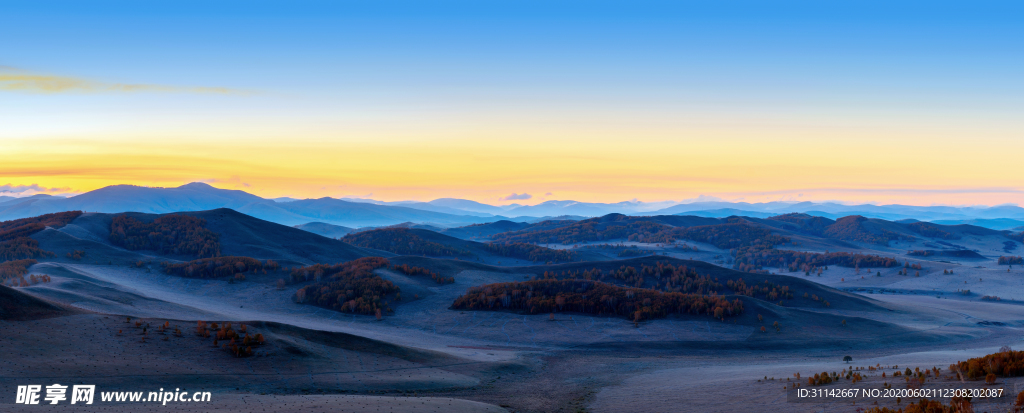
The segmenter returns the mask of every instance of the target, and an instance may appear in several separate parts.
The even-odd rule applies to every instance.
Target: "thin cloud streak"
[[[52,193],[66,191],[70,191],[70,187],[56,188],[47,188],[34,183],[27,185],[16,185],[10,184],[0,185],[0,194],[9,194],[28,195],[40,193]]]
[[[187,87],[147,84],[107,83],[74,77],[38,74],[14,70],[10,67],[0,66],[0,91],[45,94],[86,93],[181,93],[202,94],[241,95],[250,93],[233,89],[220,87]]]

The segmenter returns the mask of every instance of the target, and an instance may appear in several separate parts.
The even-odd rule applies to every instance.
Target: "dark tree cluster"
[[[83,211],[69,211],[65,212],[47,214],[34,217],[0,222],[0,240],[6,240],[24,236],[29,236],[44,229],[48,226],[58,228],[63,227],[81,215]]]
[[[386,251],[401,255],[418,255],[452,257],[466,257],[475,255],[469,251],[445,245],[440,243],[424,239],[406,228],[385,228],[345,235],[341,240],[355,246]]]
[[[1007,233],[1005,236],[1010,239],[1019,242],[1024,243],[1024,231],[1017,233]]]
[[[67,258],[77,261],[79,261],[85,257],[85,251],[79,250],[73,250],[73,251],[66,254]]]
[[[999,256],[997,263],[999,265],[1024,265],[1024,259],[1020,256]]]
[[[632,222],[622,219],[608,223],[605,217],[577,221],[572,224],[551,229],[536,231],[518,231],[496,234],[493,238],[500,242],[518,242],[542,244],[553,243],[570,244],[625,239],[635,242],[650,243],[670,243],[680,239],[709,243],[723,249],[729,249],[741,246],[750,246],[761,245],[769,247],[790,242],[789,238],[774,234],[768,229],[752,225],[740,218],[730,218],[727,223],[721,224],[687,227],[674,227],[652,221],[641,220]]]
[[[22,260],[17,260],[4,262],[0,263],[0,283],[12,286],[19,286],[23,284],[28,284],[24,277],[28,272],[29,267],[37,263],[37,261],[33,259],[24,259]]]
[[[484,249],[493,254],[511,258],[519,259],[536,262],[555,263],[577,261],[577,255],[574,251],[553,249],[527,243],[517,242],[508,243],[493,242],[484,244]]]
[[[253,351],[251,347],[265,345],[265,339],[262,334],[258,333],[251,335],[247,325],[241,324],[238,330],[234,330],[230,322],[225,322],[219,325],[215,322],[198,321],[196,329],[197,336],[205,338],[214,337],[213,344],[227,351],[232,355],[239,358],[253,356]],[[176,335],[180,336],[180,330],[175,330]],[[167,328],[168,322],[162,327]]]
[[[279,264],[271,259],[264,262],[250,257],[230,256],[200,259],[182,263],[162,263],[163,271],[168,274],[188,278],[219,278],[232,277],[238,274],[253,273],[272,271],[280,269]]]
[[[471,288],[453,303],[452,309],[473,310],[512,311],[528,314],[552,313],[561,311],[622,317],[635,322],[664,317],[670,314],[686,314],[710,316],[720,320],[741,314],[743,310],[742,302],[738,299],[730,301],[727,297],[719,295],[689,294],[671,292],[667,293],[646,289],[624,287],[588,280],[567,280],[543,279],[530,281],[492,284]]]
[[[932,250],[913,250],[907,252],[908,257],[909,256],[915,256],[926,257],[935,255],[936,251]]]
[[[643,238],[645,234],[653,234],[673,228],[666,225],[650,221],[619,222],[612,224],[603,223],[599,217],[591,219],[583,220],[564,226],[547,230],[535,231],[519,231],[494,234],[493,239],[498,242],[507,243],[521,242],[522,243],[553,244],[557,243],[567,245],[579,243],[631,238],[635,234]]]
[[[111,227],[110,240],[113,244],[132,250],[152,250],[167,254],[188,255],[204,258],[208,258],[220,256],[220,247],[218,235],[205,227],[206,223],[204,219],[178,214],[174,214],[162,216],[151,222],[147,223],[123,214],[114,217]]]
[[[772,283],[766,280],[763,284],[754,284],[748,286],[742,278],[737,280],[730,280],[725,284],[738,295],[743,295],[756,298],[763,298],[769,301],[774,301],[782,299],[792,299],[793,295],[789,287]]]
[[[294,269],[291,274],[293,280],[309,280],[319,277],[321,281],[298,290],[294,298],[296,302],[313,305],[342,312],[379,316],[392,310],[384,300],[388,295],[397,293],[401,290],[397,286],[374,273],[375,269],[387,267],[390,263],[387,259],[379,257],[366,257],[344,263],[329,266],[321,264]]]
[[[639,269],[631,266],[623,266],[597,279],[609,278],[638,288],[645,287],[670,292],[705,294],[721,291],[723,285],[706,275],[701,275],[691,268],[684,265],[676,266],[660,263],[654,266],[642,265]]]
[[[1024,376],[1024,351],[1013,351],[1006,347],[1003,351],[976,358],[973,358],[950,365],[950,370],[955,373],[962,374],[964,378],[972,380],[984,378],[990,374],[1000,377],[1015,377]]]
[[[63,227],[81,215],[82,211],[69,211],[43,215],[35,217],[0,222],[0,262],[14,260],[45,258],[54,256],[53,253],[40,249],[38,241],[29,237],[47,227]]]
[[[722,224],[688,227],[679,227],[653,234],[637,241],[652,243],[669,243],[679,239],[683,239],[710,244],[721,249],[730,249],[744,247],[754,247],[769,248],[790,242],[790,238],[774,234],[768,229],[740,222]]]
[[[840,218],[833,224],[826,228],[823,234],[828,237],[836,239],[869,243],[884,245],[888,245],[889,241],[898,240],[914,241],[913,237],[908,236],[881,228],[876,231],[870,231],[864,227],[864,223],[869,220],[862,216],[854,215]]]
[[[691,268],[684,265],[676,266],[670,264],[658,263],[654,266],[643,265],[639,268],[631,266],[623,266],[607,273],[595,268],[583,271],[568,271],[557,273],[550,271],[546,271],[538,278],[548,280],[582,280],[599,281],[616,284],[623,284],[637,288],[645,288],[669,292],[708,294],[721,292],[723,287],[717,280],[705,275],[701,275]]]
[[[899,262],[894,258],[843,252],[815,253],[752,247],[753,248],[738,248],[731,251],[735,264],[735,268],[741,271],[751,272],[765,267],[786,268],[790,271],[816,272],[820,268],[832,265],[854,268],[870,268],[874,267],[889,268],[898,266]]]
[[[911,230],[923,236],[933,238],[938,238],[948,240],[958,240],[962,238],[943,229],[938,225],[926,222],[917,222],[906,225]]]
[[[0,242],[0,261],[47,258],[55,255],[51,252],[40,249],[38,241],[28,237],[19,237],[6,241]]]
[[[437,283],[442,285],[454,283],[454,277],[444,277],[425,268],[406,265],[406,264],[392,265],[390,269],[410,276],[429,277]]]

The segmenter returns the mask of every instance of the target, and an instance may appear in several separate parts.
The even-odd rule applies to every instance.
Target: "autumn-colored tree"
[[[367,257],[331,266],[317,264],[292,270],[291,277],[296,282],[310,280],[317,271],[322,271],[323,278],[321,282],[303,287],[296,292],[295,298],[296,302],[314,305],[338,311],[369,315],[375,315],[377,310],[386,310],[382,300],[387,296],[400,292],[399,288],[390,281],[385,280],[373,272],[376,269],[389,266],[388,260],[380,257]]]
[[[832,252],[820,253],[780,250],[769,247],[757,246],[759,247],[744,247],[733,249],[730,253],[734,259],[734,268],[741,271],[750,272],[756,272],[763,267],[785,268],[792,272],[801,271],[807,273],[812,271],[819,272],[827,266],[834,265],[853,268],[857,268],[862,265],[889,268],[899,265],[895,259],[881,256],[841,252]]]
[[[71,211],[44,215],[34,217],[0,222],[0,261],[23,260],[52,257],[53,253],[39,248],[39,242],[29,236],[43,230],[47,227],[59,228],[66,225],[81,215],[82,211]]]
[[[219,236],[205,227],[207,223],[203,219],[181,214],[173,214],[161,216],[150,222],[144,222],[128,215],[123,214],[114,217],[111,225],[110,242],[130,250],[152,250],[170,254],[188,255],[204,258],[220,256]]]
[[[399,265],[390,266],[390,269],[407,275],[429,277],[437,283],[442,285],[454,283],[454,277],[444,277],[436,273],[425,268],[417,267],[416,267],[403,264]]]
[[[578,261],[578,255],[576,252],[566,249],[553,249],[528,243],[520,242],[500,243],[502,242],[493,242],[484,244],[484,249],[493,254],[507,257],[536,262],[543,262],[554,263]]]
[[[997,261],[997,265],[1024,265],[1024,259],[1020,256],[1000,256]]]
[[[591,280],[571,280],[541,279],[529,281],[491,284],[471,288],[453,303],[453,309],[515,311],[530,314],[552,313],[559,310],[558,297],[563,297],[562,311],[567,311],[601,315],[606,314],[634,320],[638,310],[641,316],[640,321],[667,316],[671,313],[682,313],[715,316],[717,308],[722,310],[718,313],[724,318],[738,315],[743,311],[740,299],[729,300],[721,295],[688,294],[671,292],[664,293],[648,289],[629,288]]]

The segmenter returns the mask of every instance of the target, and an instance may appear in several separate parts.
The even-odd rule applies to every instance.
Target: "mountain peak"
[[[217,189],[206,183],[202,182],[192,182],[187,184],[179,186],[178,189],[196,189],[200,190],[213,189]]]

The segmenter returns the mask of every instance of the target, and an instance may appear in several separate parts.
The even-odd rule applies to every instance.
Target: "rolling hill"
[[[399,255],[412,255],[473,261],[495,265],[531,265],[537,262],[555,262],[601,260],[608,259],[602,255],[589,251],[552,250],[548,248],[526,244],[510,245],[488,244],[461,239],[425,229],[392,227],[359,232],[347,235],[342,240],[357,246],[387,251]]]
[[[165,188],[119,185],[106,187],[68,198],[41,196],[10,199],[0,203],[0,220],[6,220],[37,216],[41,214],[76,210],[107,213],[134,212],[157,214],[230,208],[255,217],[285,225],[299,225],[315,221],[351,227],[378,226],[392,225],[412,221],[420,223],[428,222],[446,225],[461,225],[494,221],[493,218],[426,211],[414,208],[345,201],[331,198],[296,200],[288,202],[278,202],[253,195],[243,191],[219,189],[204,183],[192,183],[174,188]]]
[[[295,225],[294,227],[305,231],[314,233],[325,237],[337,239],[342,237],[354,231],[355,229],[346,227],[320,222],[312,222],[300,225]]]
[[[221,256],[246,256],[264,260],[269,259],[285,263],[303,264],[343,262],[367,256],[393,256],[387,252],[364,249],[336,240],[298,229],[255,218],[229,209],[224,208],[206,211],[184,212],[179,214],[199,218],[205,221],[205,227],[217,234]],[[124,215],[145,223],[167,215],[132,213],[120,214],[86,213],[59,230],[48,230],[32,236],[40,241],[41,247],[62,257],[69,252],[77,249],[86,251],[87,262],[97,262],[136,260],[146,257],[188,260],[198,258],[183,255],[165,254],[149,250],[127,251],[110,243],[111,224],[116,216]]]

